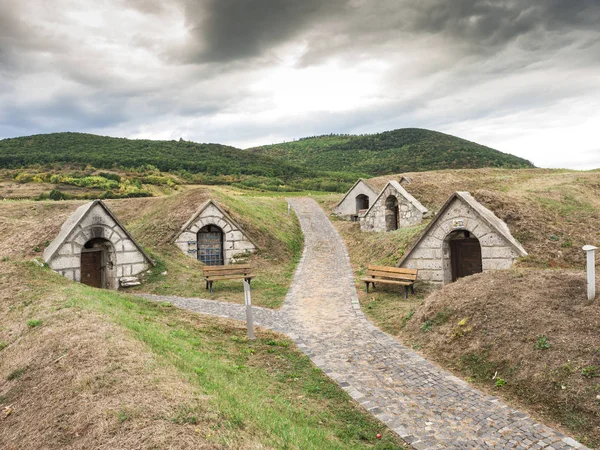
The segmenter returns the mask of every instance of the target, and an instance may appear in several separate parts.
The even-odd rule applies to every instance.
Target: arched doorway
[[[392,195],[387,197],[385,204],[385,213],[386,231],[393,231],[398,229],[398,220],[399,212],[398,201],[396,197]]]
[[[358,216],[361,210],[365,210],[369,208],[369,198],[367,195],[361,194],[356,197],[355,203],[356,201],[356,213]]]
[[[482,272],[482,259],[481,248],[479,240],[466,230],[458,230],[450,233],[445,240],[445,245],[449,253],[449,272],[447,280],[453,282],[460,278]]]
[[[207,265],[224,265],[223,236],[223,232],[221,228],[215,225],[207,225],[199,230],[197,237],[197,255],[198,259]]]
[[[81,274],[80,279],[81,283],[94,287],[101,288],[110,288],[114,276],[113,272],[115,265],[115,258],[114,249],[111,243],[106,239],[97,237],[89,240],[84,246],[81,251],[81,262],[80,260]]]

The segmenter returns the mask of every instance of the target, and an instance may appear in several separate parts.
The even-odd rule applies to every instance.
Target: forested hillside
[[[293,165],[285,161],[251,153],[234,147],[217,144],[200,144],[188,141],[169,141],[135,140],[69,132],[38,135],[0,140],[0,169],[20,169],[34,166],[45,168],[79,167],[92,166],[96,168],[125,170],[153,168],[179,175],[184,181],[207,184],[240,184],[246,187],[257,187],[270,190],[289,189],[308,189],[342,191],[353,181],[355,175],[333,174]]]
[[[274,191],[312,190],[342,192],[349,188],[357,178],[403,172],[461,168],[504,167],[514,168],[533,167],[529,161],[449,135],[422,129],[403,129],[371,135],[334,135],[306,138],[297,141],[245,150],[219,144],[201,144],[183,140],[173,141],[136,140],[67,132],[6,139],[0,141],[0,169],[4,169],[0,182],[27,183],[44,183],[43,192],[23,197],[32,198],[39,194],[40,198],[109,198],[156,195],[156,185],[161,189],[165,186],[172,188],[182,183],[197,184],[226,184],[247,188]],[[8,190],[16,192],[25,191],[11,185]],[[16,194],[5,193],[0,196],[15,197]]]
[[[333,171],[345,171],[373,175],[383,175],[393,173],[460,168],[502,167],[511,168],[533,167],[532,163],[524,159],[508,154],[462,139],[442,133],[423,129],[409,128],[368,135],[331,135],[301,139],[297,141],[258,147],[249,150],[256,155],[265,155],[277,158],[284,158],[289,162],[309,168],[320,168]]]

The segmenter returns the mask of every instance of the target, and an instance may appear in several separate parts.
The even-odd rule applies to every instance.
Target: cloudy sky
[[[243,148],[327,133],[370,133],[406,127],[422,127],[446,132],[530,159],[539,167],[600,168],[600,0],[77,0],[0,0],[0,138],[58,131],[78,131],[135,138],[178,139],[225,143]]]

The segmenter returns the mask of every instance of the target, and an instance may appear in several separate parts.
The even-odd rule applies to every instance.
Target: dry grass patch
[[[587,172],[550,169],[489,169],[451,170],[405,174],[413,181],[404,187],[433,212],[437,211],[454,191],[470,191],[477,200],[490,209],[501,219],[506,222],[511,232],[523,245],[530,255],[522,263],[528,267],[544,268],[548,267],[581,268],[585,265],[584,254],[581,250],[582,245],[600,242],[600,170]],[[372,179],[368,181],[379,186],[389,179],[399,179],[400,174]]]
[[[0,411],[11,411],[0,416],[0,445],[4,448],[228,448],[236,449],[301,448],[345,449],[349,448],[402,449],[402,445],[387,429],[359,407],[285,338],[274,333],[257,330],[257,340],[249,343],[245,338],[245,326],[237,322],[188,313],[163,303],[155,303],[110,291],[105,291],[70,282],[48,270],[26,263],[4,263],[0,268],[3,296],[0,300],[0,340],[8,344],[0,351]],[[25,323],[33,318],[42,320],[42,326],[30,328]],[[377,432],[385,435],[381,441],[375,438]]]
[[[499,395],[527,408],[547,422],[558,424],[590,446],[600,445],[600,341],[597,336],[600,325],[600,310],[597,302],[587,302],[585,275],[579,272],[555,270],[515,269],[466,277],[432,294],[398,333],[403,342],[417,345],[426,356],[477,383],[494,395]]]

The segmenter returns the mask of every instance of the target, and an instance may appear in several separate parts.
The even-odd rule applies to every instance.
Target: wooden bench
[[[414,295],[414,284],[417,278],[418,270],[392,267],[369,265],[367,271],[366,277],[362,278],[366,285],[366,292],[369,293],[369,284],[372,284],[374,289],[376,283],[394,284],[404,286],[405,292],[405,298],[408,298],[409,287]]]
[[[226,265],[204,266],[203,270],[203,274],[206,281],[206,289],[210,289],[210,293],[214,293],[212,287],[214,281],[222,280],[241,279],[250,282],[254,275],[252,275],[250,265],[234,264],[230,265]]]

